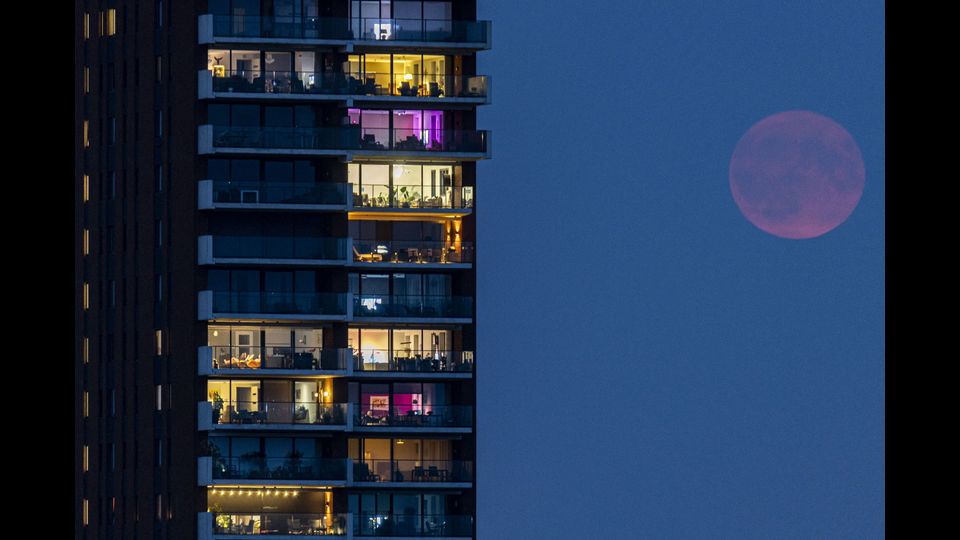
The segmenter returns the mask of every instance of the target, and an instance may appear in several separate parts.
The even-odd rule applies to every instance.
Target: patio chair
[[[355,255],[355,259],[361,262],[382,262],[383,258],[381,254],[373,253],[361,254],[354,245],[353,250]]]

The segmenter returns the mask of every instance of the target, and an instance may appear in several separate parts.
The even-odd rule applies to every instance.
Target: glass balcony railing
[[[343,536],[347,534],[347,523],[350,518],[348,514],[283,513],[213,513],[213,535],[288,535],[321,536]]]
[[[214,369],[282,369],[305,370],[345,370],[349,349],[323,349],[316,347],[292,347],[288,345],[236,346],[224,346],[216,345],[210,347],[212,351],[212,365]]]
[[[395,406],[385,410],[378,410],[370,409],[363,411],[358,405],[354,417],[355,426],[375,426],[436,428],[441,427],[471,427],[473,420],[473,407],[464,405],[430,405],[425,404],[417,406]]]
[[[269,182],[243,181],[228,181],[214,180],[213,185],[213,201],[217,203],[280,204],[346,205],[350,191],[350,185],[345,183]]]
[[[299,480],[338,480],[345,481],[347,477],[347,461],[343,459],[310,458],[296,457],[274,458],[256,455],[227,458],[217,457],[213,458],[213,479]]]
[[[347,295],[342,293],[290,293],[268,292],[241,292],[213,291],[212,296],[213,304],[212,308],[215,313],[253,313],[276,314],[329,315],[334,316],[347,314]]]
[[[217,125],[212,127],[213,147],[338,150],[417,151],[483,153],[487,151],[487,132],[482,130],[441,130],[396,128],[362,128],[358,125],[306,128],[282,127],[238,127]]]
[[[354,472],[354,481],[359,482],[473,482],[473,461],[445,460],[389,460],[367,459],[353,464]]]
[[[327,425],[346,425],[346,404],[338,403],[292,402],[239,401],[221,401],[213,402],[213,424],[304,424]]]
[[[290,259],[315,259],[320,260],[345,259],[347,255],[346,238],[324,238],[293,236],[244,236],[218,235],[213,237],[213,256],[220,258],[267,258]]]
[[[359,149],[372,150],[420,151],[455,152],[486,152],[486,131],[460,130],[443,130],[396,128],[369,128],[365,127],[360,130]]]
[[[427,187],[421,190],[417,187],[380,184],[365,184],[359,185],[353,184],[353,205],[357,208],[392,208],[453,209],[472,208],[473,200],[474,186],[433,188]]]
[[[406,41],[452,43],[486,43],[489,31],[490,21],[434,20],[430,19],[348,18],[292,17],[279,17],[232,15],[213,15],[213,35],[218,37],[313,39],[376,41]]]
[[[383,513],[379,514],[360,514],[354,516],[354,536],[427,537],[436,536],[447,537],[473,537],[473,517],[468,515],[436,515],[394,514]]]
[[[446,242],[420,241],[397,241],[363,240],[353,239],[353,261],[358,262],[410,263],[473,263],[473,244],[468,242],[461,242],[458,246]]]
[[[482,98],[488,95],[489,80],[487,76],[467,76],[435,74],[406,74],[374,73],[369,72],[343,73],[320,73],[301,71],[273,71],[229,70],[213,78],[213,91],[221,93],[250,93],[389,96],[448,98]]]
[[[364,349],[354,351],[353,359],[355,371],[422,372],[472,372],[474,365],[474,356],[473,351],[392,351],[385,349]]]
[[[213,146],[218,147],[264,148],[333,150],[348,150],[360,148],[359,126],[318,127],[314,128],[291,128],[220,126],[213,126]]]
[[[470,318],[473,314],[473,299],[469,297],[435,296],[415,296],[357,294],[354,298],[354,317],[403,317],[442,318]]]
[[[255,235],[245,236],[223,235],[213,235],[213,257],[218,258],[252,258],[285,259],[340,260],[347,258],[347,243],[346,238],[325,238],[294,236],[267,236]]]

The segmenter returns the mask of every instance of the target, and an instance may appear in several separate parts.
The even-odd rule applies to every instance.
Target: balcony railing
[[[359,149],[368,150],[424,151],[446,152],[486,152],[486,131],[462,130],[431,130],[433,129],[362,127],[360,134]]]
[[[359,185],[353,184],[353,206],[359,208],[391,208],[458,209],[473,208],[474,186],[448,187],[430,189],[433,193],[428,196],[426,187],[422,191],[415,187],[379,184],[365,184]]]
[[[212,365],[214,369],[281,369],[304,370],[345,370],[347,366],[347,359],[350,355],[350,349],[323,349],[316,347],[292,347],[288,345],[234,346],[211,345],[212,353]]]
[[[214,479],[245,480],[338,480],[345,481],[347,477],[347,461],[343,459],[309,458],[288,457],[284,458],[276,458],[257,456],[243,456],[230,458],[214,458],[212,475]]]
[[[468,515],[435,515],[393,514],[384,513],[380,514],[360,514],[354,516],[354,536],[427,537],[436,536],[447,537],[473,537],[473,517]]]
[[[244,127],[215,125],[213,129],[213,147],[261,148],[331,150],[351,150],[360,148],[360,133],[359,126],[348,126],[300,128]]]
[[[342,403],[286,402],[246,401],[231,401],[213,402],[213,424],[304,424],[327,425],[345,425],[347,406]]]
[[[473,244],[468,242],[461,242],[458,246],[445,242],[423,241],[402,241],[360,240],[354,239],[354,248],[353,261],[358,262],[409,263],[473,263]]]
[[[293,293],[212,291],[212,308],[214,313],[252,313],[275,314],[330,315],[347,315],[347,295],[340,293]]]
[[[295,535],[318,536],[342,536],[347,534],[349,514],[284,513],[213,513],[213,534],[218,535]]]
[[[389,460],[368,459],[353,464],[355,482],[473,482],[473,461],[445,460]]]
[[[325,260],[342,260],[347,258],[347,243],[346,238],[324,238],[299,236],[227,235],[214,235],[212,239],[214,258],[284,259]]]
[[[213,146],[219,148],[240,148],[318,150],[351,150],[443,152],[482,153],[487,152],[487,132],[482,130],[441,130],[398,128],[362,128],[358,125],[306,128],[282,127],[241,127],[216,125],[212,127]]]
[[[354,416],[354,422],[356,426],[371,426],[376,427],[387,426],[392,427],[435,428],[458,427],[471,427],[473,423],[473,407],[465,405],[428,405],[424,404],[415,410],[409,406],[395,406],[385,410],[376,410],[370,409],[364,412],[358,406]]]
[[[407,80],[403,74],[377,73],[316,73],[312,71],[272,71],[230,70],[212,78],[212,91],[220,93],[250,93],[340,95],[361,96],[365,95],[382,96],[447,98],[485,98],[488,94],[489,80],[488,76],[471,76],[432,74],[416,75]]]
[[[474,356],[473,351],[395,351],[391,354],[391,350],[383,349],[365,349],[354,351],[353,358],[355,371],[420,372],[473,372]]]
[[[217,37],[311,39],[374,41],[404,41],[450,43],[486,43],[489,33],[490,21],[434,20],[430,19],[340,18],[300,17],[280,17],[229,15],[213,15],[213,34]]]
[[[473,299],[469,297],[437,296],[415,296],[358,294],[354,298],[354,317],[403,317],[426,318],[471,318],[473,313]]]
[[[213,203],[280,204],[345,205],[348,200],[350,185],[345,183],[311,183],[231,181],[215,180],[213,184]]]

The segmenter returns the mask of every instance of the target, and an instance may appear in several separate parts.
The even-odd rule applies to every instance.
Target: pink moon
[[[786,111],[769,116],[754,124],[739,140],[730,161],[729,174],[730,190],[739,209],[750,222],[763,231],[782,238],[803,239],[818,237],[836,228],[850,216],[862,196],[865,179],[865,171],[861,153],[852,136],[841,126],[830,118],[808,111]]]

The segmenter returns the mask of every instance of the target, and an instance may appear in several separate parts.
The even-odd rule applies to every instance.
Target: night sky
[[[860,1],[645,1],[479,0],[479,19],[493,20],[493,49],[479,54],[478,73],[492,75],[494,104],[480,109],[478,128],[493,130],[493,160],[478,165],[478,533],[480,538],[878,538],[883,536],[884,82],[883,3]],[[820,238],[787,241],[762,232],[742,217],[729,191],[728,166],[735,144],[751,125],[769,115],[796,108],[828,116],[849,131],[861,150],[867,174],[862,200],[846,222]]]

